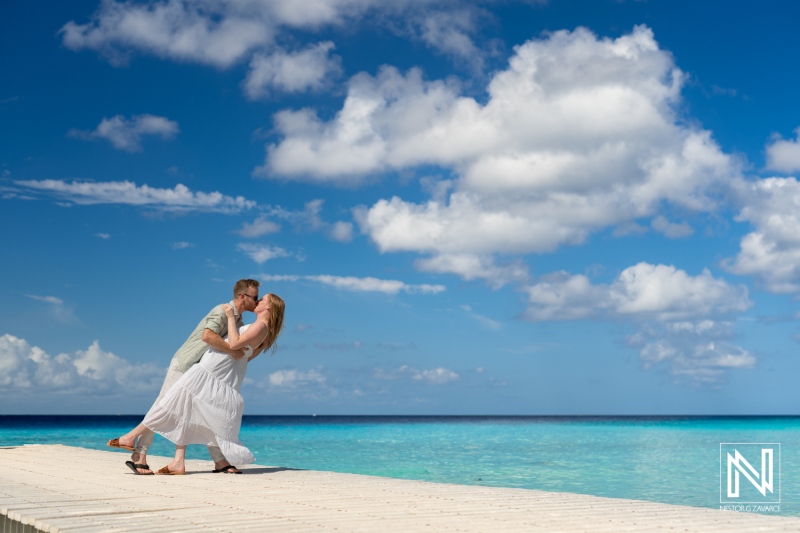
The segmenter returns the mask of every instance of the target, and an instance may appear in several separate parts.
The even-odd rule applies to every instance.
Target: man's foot
[[[238,468],[232,465],[228,464],[225,466],[212,470],[213,473],[240,474],[243,473]]]
[[[142,475],[153,475],[153,472],[147,464],[143,463],[138,464],[133,461],[126,461],[126,465],[135,473],[133,474]]]

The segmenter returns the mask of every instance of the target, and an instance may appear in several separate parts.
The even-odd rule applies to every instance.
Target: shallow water
[[[800,417],[335,417],[245,416],[240,439],[253,451],[258,463],[285,467],[355,473],[451,483],[570,492],[714,508],[720,506],[720,443],[780,443],[780,461],[775,457],[775,488],[763,501],[781,496],[780,515],[800,515]],[[142,420],[137,416],[0,416],[0,445],[58,443],[107,450],[104,442],[129,430]],[[158,436],[151,454],[172,455],[172,444]],[[188,457],[207,460],[207,453],[203,446],[189,446]],[[742,488],[753,488],[742,478]],[[754,456],[747,459],[758,469]]]

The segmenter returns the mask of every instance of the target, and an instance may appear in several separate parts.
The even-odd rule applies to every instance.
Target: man
[[[244,356],[244,349],[232,350],[224,339],[228,332],[226,316],[221,304],[213,308],[198,324],[196,328],[172,358],[166,377],[155,403],[159,401],[179,378],[192,366],[198,362],[209,347],[221,352],[227,353],[236,360]],[[125,463],[135,474],[144,475],[153,474],[146,462],[147,450],[153,441],[154,433],[140,423],[135,429],[123,436],[108,442],[108,446],[132,450],[131,460]],[[250,279],[241,279],[234,284],[233,295],[234,299],[229,303],[234,309],[237,327],[242,327],[241,314],[245,311],[253,311],[259,301],[258,289],[260,285],[258,281]],[[230,464],[216,446],[207,446],[215,466],[214,472],[231,473],[242,473],[238,469]]]

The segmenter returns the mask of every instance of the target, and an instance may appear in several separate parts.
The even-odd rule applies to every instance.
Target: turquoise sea
[[[720,507],[721,474],[726,464],[720,465],[720,443],[780,443],[780,461],[776,454],[773,499],[780,495],[780,516],[800,516],[800,417],[530,417],[306,416],[245,416],[240,438],[252,450],[259,464],[305,469],[334,471],[449,483],[559,491],[713,508]],[[124,433],[141,421],[140,416],[0,416],[0,446],[56,443],[106,450],[105,441]],[[151,454],[171,455],[174,449],[170,443],[157,435]],[[188,457],[208,460],[207,450],[201,446],[189,446]],[[751,456],[748,460],[758,469],[761,463]],[[749,486],[743,476],[742,487]]]

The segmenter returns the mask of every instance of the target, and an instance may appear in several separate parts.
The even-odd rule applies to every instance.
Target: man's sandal
[[[147,473],[143,472],[139,472],[140,469],[145,470],[150,470],[150,467],[146,464],[137,464],[132,461],[126,461],[125,464],[132,470],[134,474],[139,475],[153,475],[152,471]]]
[[[235,466],[231,465],[227,465],[227,466],[217,469],[212,470],[213,473],[240,474],[242,474],[242,472],[238,470]],[[236,470],[238,471],[230,471],[232,470]]]

